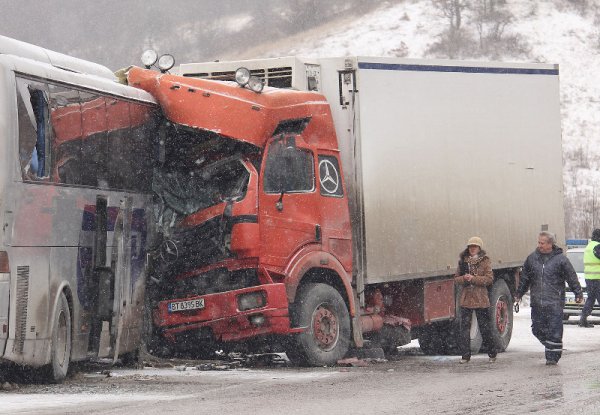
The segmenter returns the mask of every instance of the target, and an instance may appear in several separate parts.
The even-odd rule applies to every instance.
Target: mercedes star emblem
[[[174,241],[170,240],[166,240],[161,244],[160,254],[161,258],[166,262],[171,262],[175,261],[178,257],[178,250],[176,245]]]
[[[320,177],[320,182],[322,187],[327,193],[334,194],[338,189],[340,180],[338,172],[335,166],[331,161],[325,159],[320,161],[319,165]]]

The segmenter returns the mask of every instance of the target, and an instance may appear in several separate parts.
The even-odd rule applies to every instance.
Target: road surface
[[[515,318],[513,338],[507,351],[499,355],[496,363],[488,363],[486,354],[475,355],[469,364],[459,365],[459,356],[423,356],[416,341],[402,348],[399,354],[387,362],[371,363],[364,367],[307,368],[287,367],[246,368],[204,371],[193,367],[181,368],[110,369],[110,376],[90,370],[77,373],[61,385],[21,385],[14,391],[0,391],[0,413],[21,414],[164,414],[168,413],[187,414],[316,414],[340,415],[359,414],[517,414],[528,413],[551,414],[600,414],[600,326],[588,330],[569,323],[565,328],[563,357],[557,366],[546,366],[542,347],[530,333],[529,308],[524,308]]]

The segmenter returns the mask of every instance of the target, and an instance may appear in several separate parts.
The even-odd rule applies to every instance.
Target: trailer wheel
[[[422,351],[428,355],[461,355],[459,343],[460,327],[460,318],[457,318],[452,321],[444,323],[435,323],[423,329],[419,337],[419,343]],[[482,335],[479,329],[476,315],[473,311],[470,330],[470,345],[471,353],[475,354],[480,351],[483,341]],[[460,311],[457,311],[457,315],[460,315]]]
[[[63,293],[61,293],[58,302],[55,314],[52,328],[51,349],[51,359],[48,376],[49,380],[55,383],[62,382],[66,377],[69,367],[71,351],[71,317],[67,299]]]
[[[492,287],[490,294],[490,313],[492,337],[498,351],[505,351],[511,339],[513,324],[513,300],[509,288],[504,280],[497,280]]]
[[[447,350],[446,337],[449,330],[447,324],[443,325],[435,323],[422,328],[418,337],[419,345],[424,354],[429,355],[445,355]]]
[[[295,363],[304,365],[321,366],[333,365],[345,356],[349,348],[351,334],[349,312],[343,299],[337,290],[327,284],[318,283],[303,285],[299,291],[295,303],[291,306],[292,322],[296,327],[306,327],[305,331],[295,336],[295,342],[288,347],[288,357]]]

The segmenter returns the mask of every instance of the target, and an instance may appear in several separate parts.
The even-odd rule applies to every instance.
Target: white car
[[[565,304],[563,314],[564,320],[568,320],[570,316],[580,316],[583,305],[587,298],[586,285],[584,275],[584,266],[583,259],[585,248],[572,248],[567,250],[566,255],[575,269],[581,286],[583,290],[584,302],[577,304],[575,301],[575,295],[567,286],[565,298]],[[596,304],[592,312],[592,316],[600,316],[600,307]]]

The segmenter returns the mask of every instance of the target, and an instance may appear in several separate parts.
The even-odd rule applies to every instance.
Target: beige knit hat
[[[467,243],[467,247],[473,245],[480,246],[478,247],[482,248],[483,242],[481,238],[476,236],[470,238]]]

